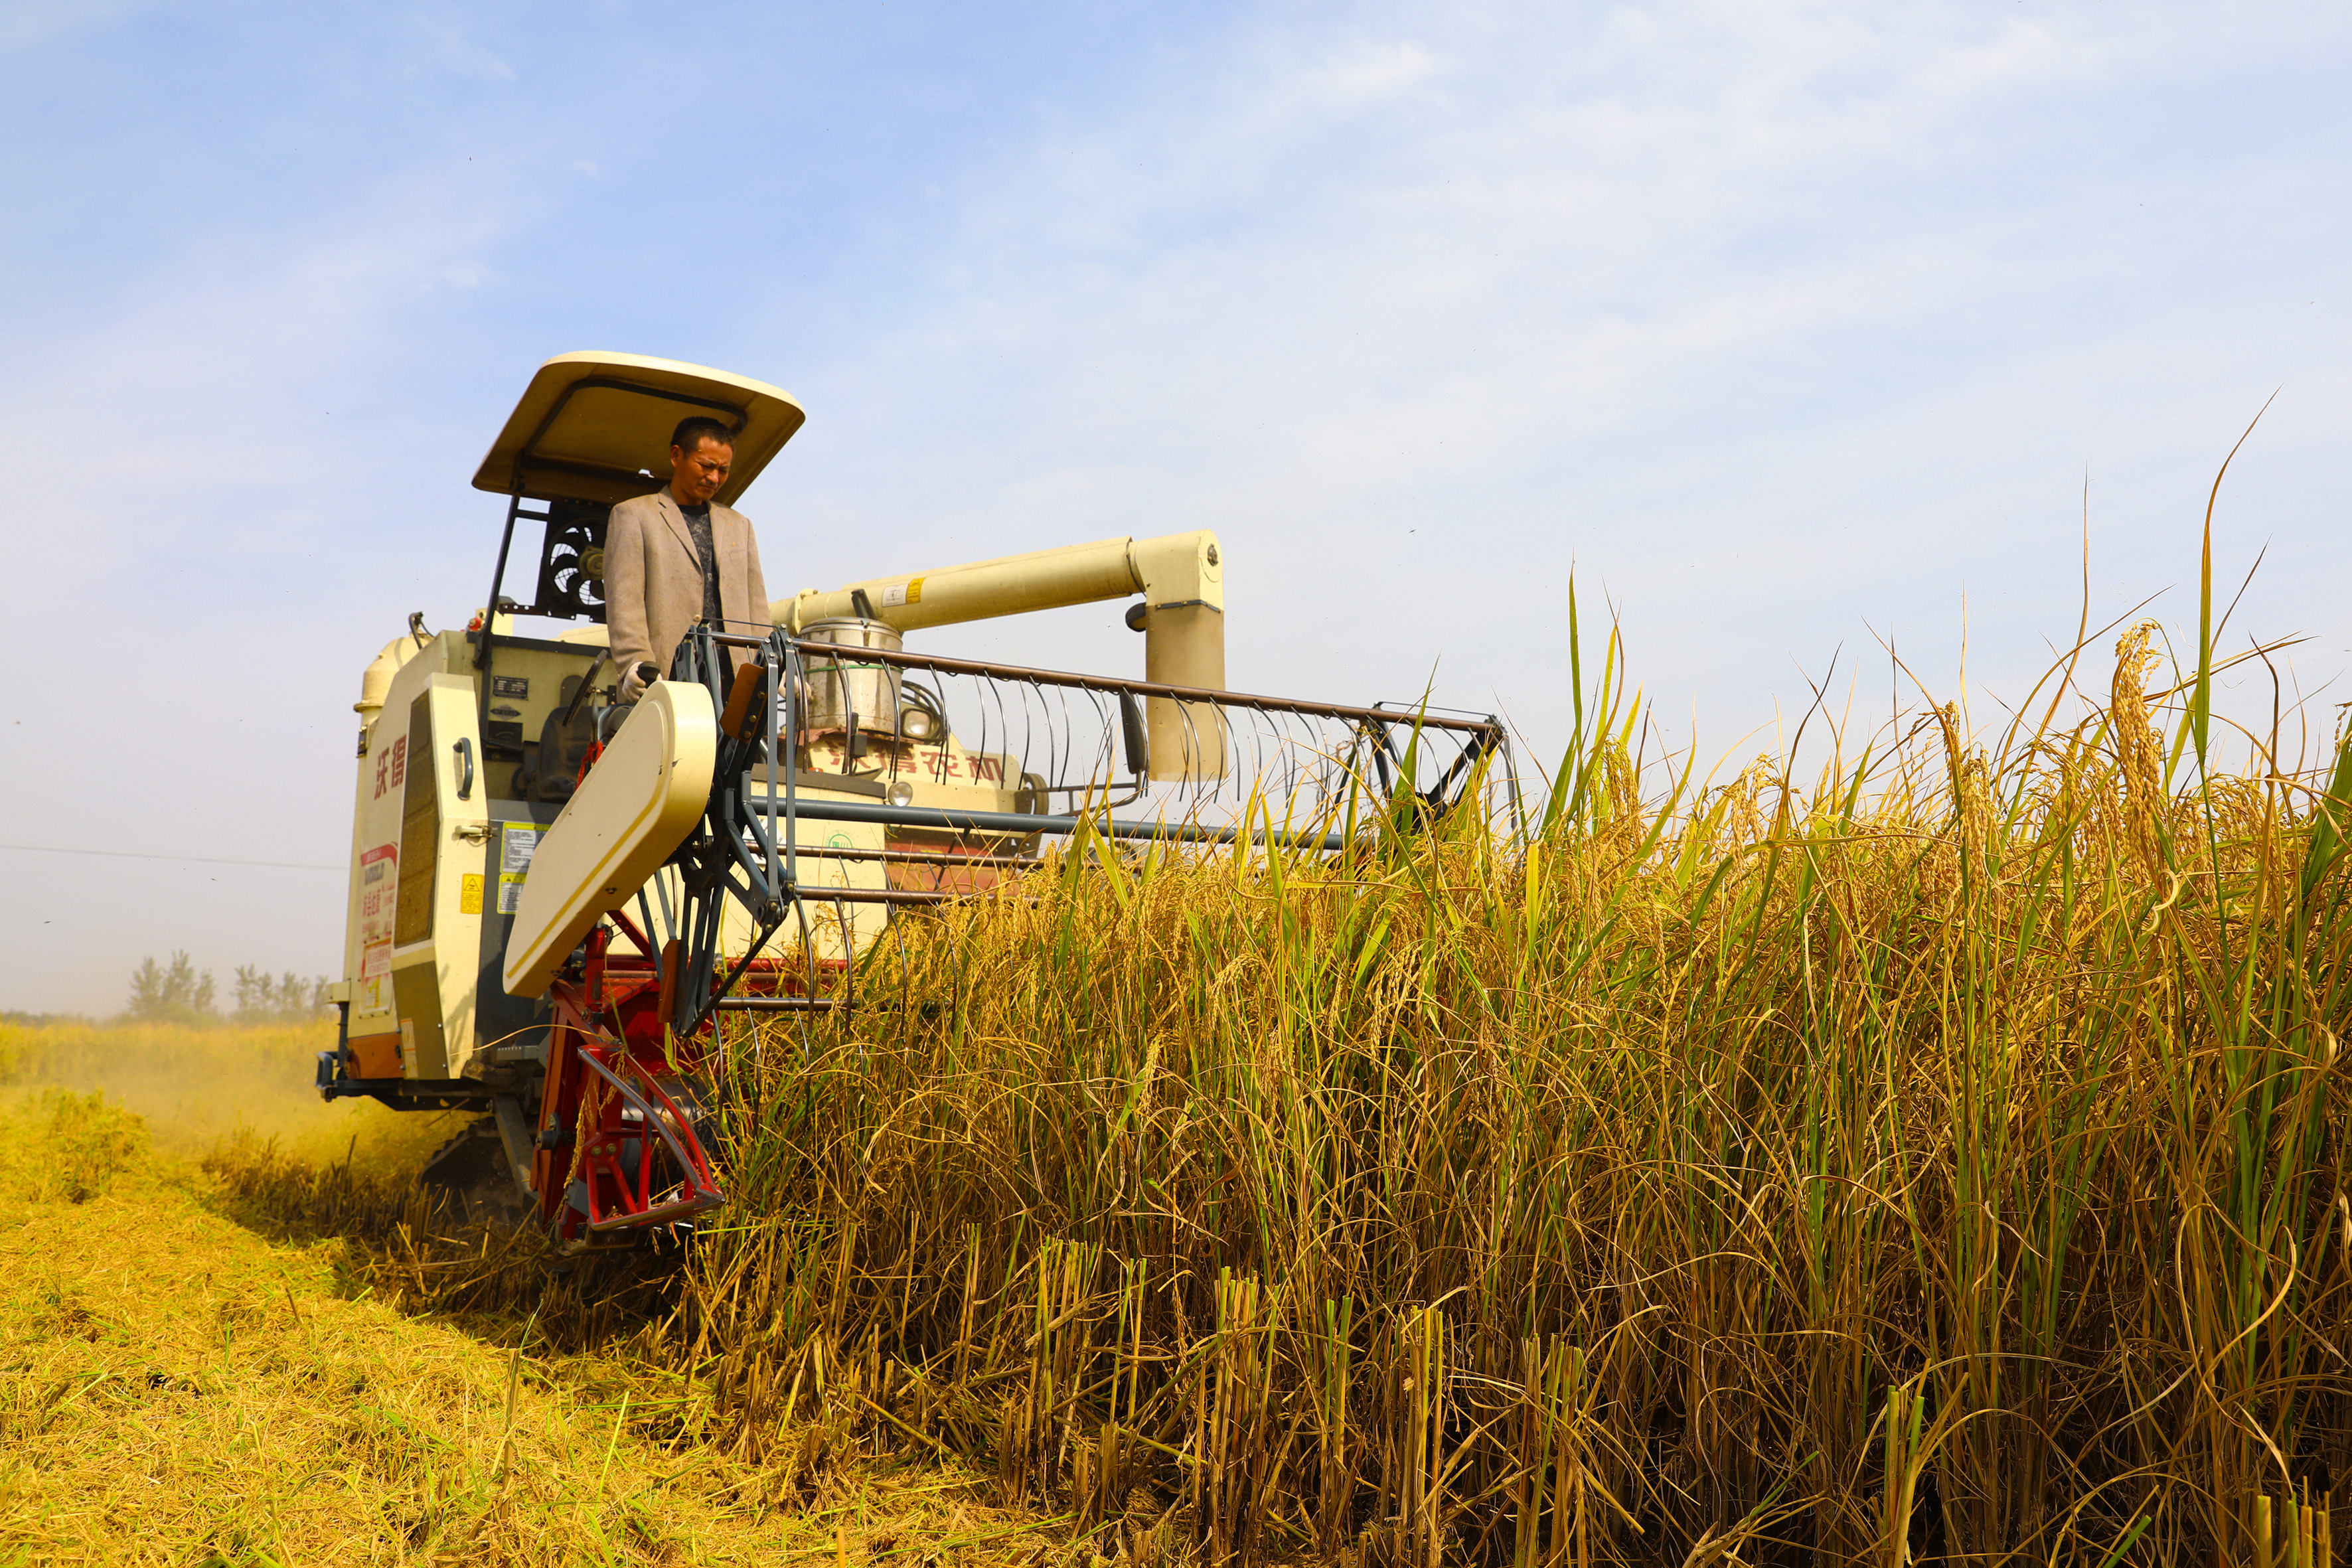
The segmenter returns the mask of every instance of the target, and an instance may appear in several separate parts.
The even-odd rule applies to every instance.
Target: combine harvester
[[[486,612],[466,631],[429,632],[417,614],[364,674],[340,1038],[318,1064],[322,1096],[369,1096],[394,1109],[486,1111],[436,1157],[427,1178],[487,1195],[574,1245],[619,1243],[677,1231],[724,1202],[709,1131],[719,1108],[720,1024],[727,1016],[855,1008],[859,962],[893,921],[929,905],[987,894],[1078,834],[1110,843],[1270,844],[1337,852],[1359,823],[1411,797],[1413,820],[1517,803],[1498,722],[1412,706],[1354,707],[1224,691],[1223,559],[1212,532],[1116,540],[862,582],[775,602],[772,628],[695,626],[639,702],[616,706],[601,583],[605,521],[614,502],[651,491],[678,418],[710,414],[735,431],[733,472],[716,500],[732,504],[802,426],[804,411],[780,388],[701,367],[633,355],[576,353],[541,366],[476,475],[475,486],[509,498]],[[1124,597],[1146,647],[1143,680],[1063,673],[906,651],[906,632]],[[504,594],[523,523],[541,532],[528,603]],[[516,631],[520,617],[551,623],[540,637]]]

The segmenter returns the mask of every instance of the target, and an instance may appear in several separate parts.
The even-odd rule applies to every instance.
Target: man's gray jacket
[[[625,673],[638,660],[650,661],[667,677],[677,644],[703,612],[704,601],[700,560],[686,519],[667,489],[614,505],[606,531],[604,584],[611,649],[615,669]],[[725,632],[764,637],[772,626],[756,541],[750,520],[731,509],[714,503],[709,511]]]

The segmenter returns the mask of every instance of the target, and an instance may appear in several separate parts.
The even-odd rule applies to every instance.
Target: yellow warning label
[[[483,903],[484,877],[480,874],[464,874],[461,883],[460,913],[477,915],[482,912]]]
[[[911,580],[908,586],[908,594],[907,602],[911,605],[919,603],[920,601],[924,579],[919,577]]]

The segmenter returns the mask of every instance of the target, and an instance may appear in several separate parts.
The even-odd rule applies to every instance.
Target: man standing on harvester
[[[691,416],[677,425],[669,452],[672,474],[667,489],[614,505],[607,528],[604,582],[612,658],[620,675],[621,701],[635,702],[651,680],[667,675],[677,645],[697,620],[708,621],[717,630],[763,637],[772,626],[754,531],[744,515],[712,500],[727,479],[733,458],[732,434],[722,422],[705,416]]]

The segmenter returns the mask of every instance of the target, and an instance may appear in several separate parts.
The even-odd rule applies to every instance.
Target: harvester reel
[[[541,1218],[560,1241],[579,1247],[682,1226],[723,1201],[701,1133],[712,1115],[712,1097],[699,1077],[702,1042],[669,1034],[662,1018],[662,959],[635,923],[617,912],[598,926],[549,990],[553,1016],[533,1163]],[[614,936],[626,935],[636,952],[613,952]],[[667,963],[677,963],[674,943]]]
[[[776,700],[797,670],[791,638],[780,629],[761,639],[727,637],[698,624],[677,648],[668,679],[704,686],[722,718],[711,798],[704,820],[670,858],[681,883],[680,942],[669,950],[677,973],[667,976],[666,1024],[680,1037],[699,1037],[721,1001],[750,977],[765,980],[772,992],[782,978],[762,953],[793,913],[795,894],[784,851],[785,830],[772,804],[764,811],[755,806],[746,789],[747,779],[795,752],[790,708]],[[722,977],[720,938],[725,910],[730,901],[743,910],[756,927],[751,942]],[[730,673],[725,647],[732,647],[743,659]]]
[[[707,1092],[698,1082],[682,1076],[655,1072],[624,1048],[590,1046],[580,1048],[579,1058],[593,1076],[580,1103],[572,1131],[571,1173],[563,1187],[567,1230],[595,1236],[679,1225],[724,1201],[697,1130],[708,1119]]]
[[[675,928],[656,938],[642,893],[637,896],[646,928],[614,910],[597,927],[550,991],[554,1008],[536,1183],[543,1215],[562,1240],[578,1245],[684,1226],[724,1200],[702,1134],[713,1114],[712,1096],[700,1075],[716,1008],[741,984],[773,994],[790,983],[765,949],[794,909],[772,807],[756,812],[746,799],[745,775],[756,763],[791,749],[790,718],[782,735],[769,673],[791,665],[788,637],[726,639],[698,626],[676,650],[670,680],[702,685],[732,721],[719,739],[710,797],[703,819],[667,858],[682,897]],[[725,910],[731,901],[750,914],[756,930],[747,950],[729,966],[720,947]],[[730,678],[723,645],[758,655]],[[635,953],[614,951],[614,936],[625,936]]]

